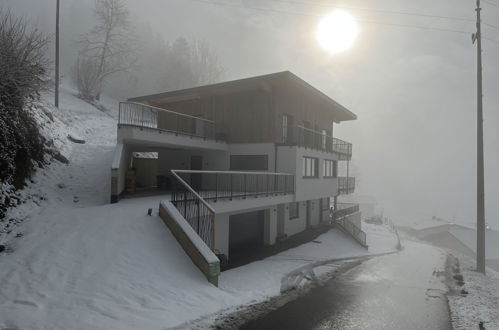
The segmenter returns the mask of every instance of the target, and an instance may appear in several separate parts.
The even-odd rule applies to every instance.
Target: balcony
[[[297,125],[299,126],[282,126],[282,132],[281,143],[285,145],[297,145],[302,147],[314,149],[315,150],[329,152],[338,154],[340,160],[350,160],[352,155],[352,144],[342,140],[335,138],[324,133],[307,128]]]
[[[214,230],[216,213],[225,212],[227,203],[223,201],[232,201],[237,204],[242,201],[247,206],[255,206],[255,201],[263,205],[273,205],[277,203],[272,199],[286,195],[290,196],[295,193],[295,176],[290,174],[282,173],[256,172],[221,171],[172,170],[172,174],[176,180],[171,196],[171,202],[194,230],[208,246],[214,249],[215,234]],[[240,209],[240,205],[236,205],[236,209]],[[220,208],[220,204],[226,205]]]
[[[172,147],[202,148],[222,150],[226,150],[227,148],[223,134],[218,133],[215,122],[204,118],[192,116],[144,104],[129,102],[120,102],[119,107],[118,130],[118,140],[132,140],[150,145],[161,145],[168,144]]]
[[[355,189],[355,178],[353,177],[338,177],[338,193],[341,194],[349,194],[354,193]]]

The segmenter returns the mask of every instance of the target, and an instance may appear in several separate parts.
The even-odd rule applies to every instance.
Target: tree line
[[[154,89],[153,92],[192,87],[219,81],[224,71],[216,55],[207,41],[199,39],[189,41],[183,37],[177,38],[172,44],[159,37],[152,42],[144,42],[144,40],[152,40],[152,36],[140,36],[135,33],[135,27],[131,20],[129,11],[122,0],[97,0],[93,12],[95,20],[94,26],[86,33],[81,36],[77,43],[80,49],[71,74],[73,82],[77,88],[81,98],[90,101],[99,100],[105,83],[120,75],[125,74],[137,83],[142,82]]]

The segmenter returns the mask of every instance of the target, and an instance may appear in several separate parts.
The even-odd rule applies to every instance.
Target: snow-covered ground
[[[105,113],[74,97],[69,90],[63,90],[60,110],[53,109],[54,120],[46,121],[46,133],[51,134],[70,163],[66,165],[56,162],[39,171],[24,193],[35,197],[9,212],[8,217],[25,220],[0,237],[9,250],[0,254],[0,328],[31,329],[159,329],[177,326],[189,327],[188,321],[232,310],[237,306],[257,302],[280,293],[283,279],[298,269],[305,268],[322,276],[336,266],[327,264],[328,260],[394,251],[398,243],[396,234],[386,227],[364,224],[370,249],[366,250],[337,230],[332,230],[320,236],[314,241],[265,259],[221,274],[218,288],[210,285],[187,256],[156,213],[162,196],[123,200],[118,204],[108,205],[111,160],[116,137],[116,120],[112,113]],[[67,140],[67,134],[86,140],[86,144],[75,144]],[[148,207],[155,210],[152,217],[146,215]],[[310,265],[323,264],[314,270]]]
[[[487,268],[486,275],[476,272],[476,265],[473,259],[459,256],[461,272],[464,279],[464,289],[469,294],[456,294],[448,296],[449,306],[451,313],[451,320],[454,329],[459,330],[478,329],[479,322],[483,322],[485,329],[499,329],[499,274],[491,269]]]

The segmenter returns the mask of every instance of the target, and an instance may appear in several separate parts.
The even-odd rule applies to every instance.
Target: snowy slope
[[[116,120],[113,113],[105,113],[74,97],[71,90],[62,90],[60,110],[40,105],[39,120],[44,123],[44,130],[69,160],[68,165],[56,162],[37,172],[33,181],[23,193],[34,197],[24,204],[9,211],[9,218],[25,219],[0,238],[8,247],[8,252],[0,253],[0,328],[33,329],[161,329],[175,326],[190,327],[190,320],[206,317],[279,294],[282,279],[295,270],[313,263],[338,258],[393,251],[397,241],[395,234],[381,227],[366,226],[371,253],[367,251],[340,232],[333,230],[322,235],[312,242],[257,262],[225,272],[220,277],[220,289],[212,286],[192,263],[156,213],[162,196],[127,200],[112,205],[108,204],[110,167],[116,136]],[[75,144],[67,140],[67,134],[86,140],[86,144]],[[154,208],[153,217],[146,216],[147,208]],[[320,275],[329,270],[323,267],[315,271]],[[48,119],[47,111],[53,111],[53,121]]]
[[[116,126],[117,102],[106,98],[104,103],[111,109],[111,113],[105,113],[74,96],[75,91],[63,88],[61,92],[59,109],[51,107],[51,95],[46,95],[44,101],[34,104],[32,111],[41,128],[42,132],[69,161],[69,166],[52,159],[51,164],[42,169],[38,169],[27,188],[20,192],[26,201],[22,206],[9,210],[5,219],[0,225],[0,243],[7,243],[20,232],[16,229],[19,224],[38,217],[38,213],[47,208],[56,208],[63,204],[72,207],[106,204],[109,197],[109,167],[116,138]],[[68,140],[68,135],[85,140],[86,144],[76,144]]]

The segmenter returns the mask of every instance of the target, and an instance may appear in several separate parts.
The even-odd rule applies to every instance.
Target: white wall
[[[119,143],[137,144],[149,146],[179,148],[189,148],[227,151],[227,146],[226,142],[218,141],[196,137],[191,137],[186,135],[176,134],[172,132],[162,131],[156,129],[135,127],[131,126],[122,126],[118,128],[117,139]]]
[[[296,175],[296,201],[301,201],[334,196],[337,194],[338,184],[338,180],[333,178],[323,178],[323,163],[324,159],[337,160],[337,155],[333,153],[329,153],[295,146],[279,146],[277,153],[277,167],[279,172],[292,173]],[[302,160],[304,156],[319,158],[318,174],[318,178],[302,178]]]
[[[215,248],[217,253],[225,254],[227,257],[229,254],[229,216],[231,216],[228,213],[224,214],[217,214],[215,222]]]
[[[131,152],[128,146],[118,143],[115,149],[113,160],[111,167],[111,202],[117,202],[117,199],[121,193],[125,190],[125,180],[126,172],[129,168],[131,159]]]
[[[306,229],[306,201],[299,201],[299,218],[289,219],[289,204],[286,205],[284,214],[285,218],[285,225],[284,223],[285,231],[285,235],[290,236],[296,234]]]

